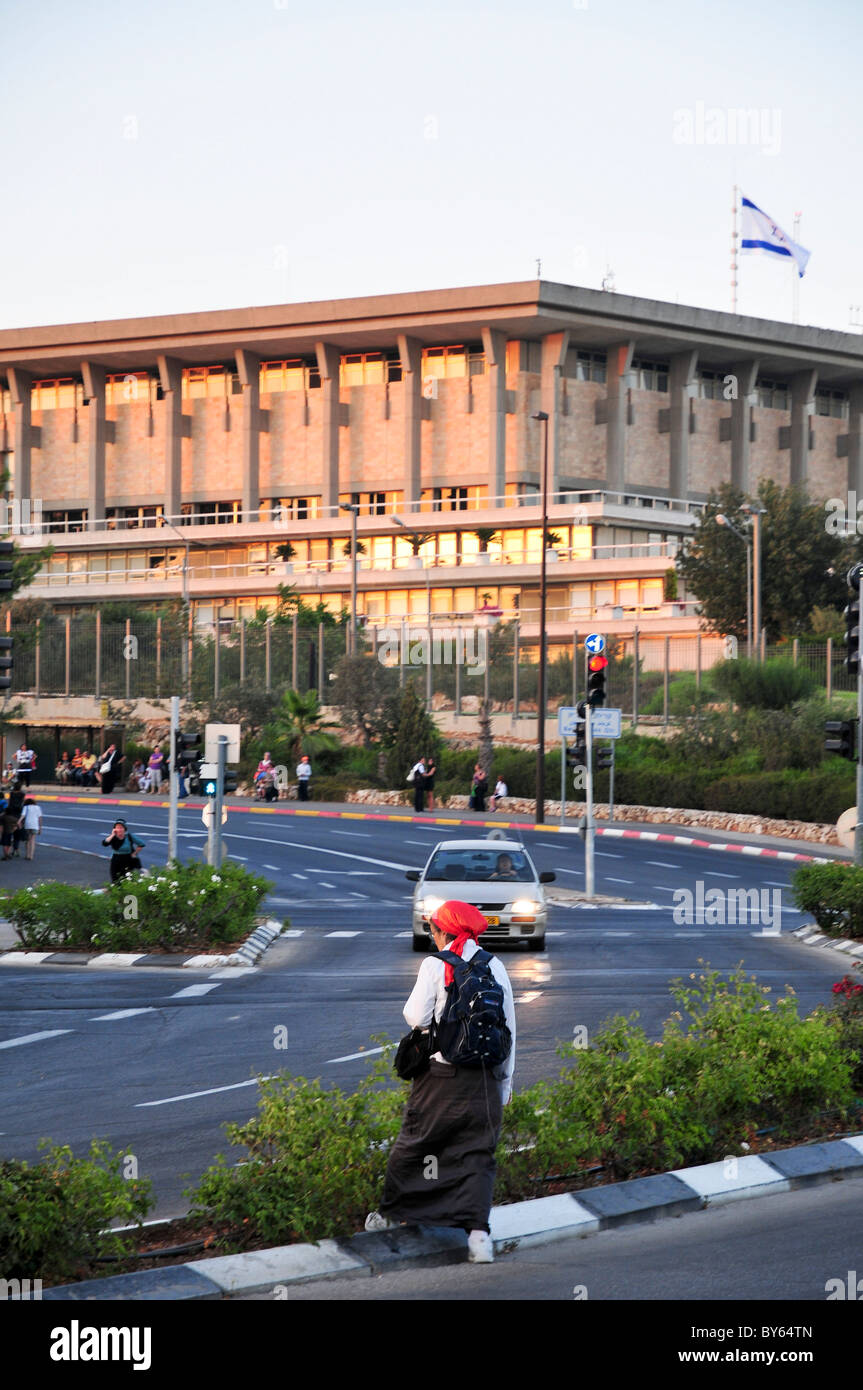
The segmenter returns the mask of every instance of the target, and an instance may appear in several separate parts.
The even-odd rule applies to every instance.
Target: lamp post
[[[351,626],[350,637],[348,649],[351,656],[356,655],[357,601],[357,520],[359,509],[358,504],[340,504],[340,510],[352,513],[351,560]]]
[[[762,581],[762,552],[761,519],[766,513],[765,509],[746,503],[740,509],[752,518],[753,558],[753,624],[756,648],[760,662],[761,656],[762,605],[761,601]]]
[[[161,521],[162,526],[172,530],[184,546],[184,556],[182,568],[182,598],[183,610],[188,626],[190,619],[188,584],[189,550],[191,542],[171,523],[162,516]],[[184,695],[191,699],[189,660],[188,633],[181,644],[181,677]]]
[[[747,610],[747,657],[751,661],[753,653],[753,612],[752,589],[752,538],[738,529],[724,514],[719,514],[715,517],[718,525],[726,527],[743,542],[746,548],[746,574]]]
[[[541,548],[540,601],[539,621],[540,625],[539,649],[537,751],[535,824],[544,824],[544,777],[546,682],[546,661],[547,647],[546,626],[547,580],[546,571],[547,486],[548,444],[548,412],[536,411],[530,417],[544,423],[543,438]]]
[[[428,564],[424,564],[427,595],[427,622],[428,644],[428,659],[426,665],[426,708],[431,711],[432,693],[432,619],[430,589],[430,568]],[[409,529],[401,518],[394,514],[390,517],[396,525],[407,532]]]

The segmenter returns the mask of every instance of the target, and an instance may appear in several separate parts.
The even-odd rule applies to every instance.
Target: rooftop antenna
[[[849,305],[849,326],[856,329],[863,328],[863,306],[859,305]]]
[[[541,259],[537,257],[536,262],[536,271],[537,279],[541,279]]]
[[[737,221],[739,202],[739,190],[737,185],[733,185],[732,218],[731,251],[731,312],[737,314],[738,264],[737,252],[738,248],[738,230]]]
[[[792,257],[792,323],[799,324],[799,287],[800,277],[798,273],[796,264]],[[800,237],[799,232],[802,213],[798,211],[794,213],[793,228],[793,240],[799,244]]]
[[[614,272],[610,266],[607,266],[601,284],[601,291],[612,293],[615,292]]]

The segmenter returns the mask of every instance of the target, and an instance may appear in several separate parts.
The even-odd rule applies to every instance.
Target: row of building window
[[[321,379],[317,363],[301,358],[264,362],[260,368],[260,390],[264,393],[320,389]],[[380,352],[348,354],[341,358],[340,384],[348,387],[402,380],[402,368],[398,358]],[[423,349],[423,379],[456,378],[485,372],[485,355],[462,346]],[[182,394],[184,399],[225,398],[243,391],[237,373],[230,367],[215,365],[183,369]],[[110,405],[161,400],[162,392],[156,378],[144,371],[110,375],[106,382],[106,403]],[[40,380],[33,384],[31,402],[34,411],[84,406],[83,384],[73,377]],[[669,364],[634,359],[629,380],[632,389],[667,393],[669,388]],[[607,378],[606,353],[578,351],[575,380],[605,383]],[[760,407],[787,410],[790,404],[789,384],[763,378],[756,385],[757,402]],[[844,419],[848,413],[848,393],[823,388],[815,394],[815,413]],[[727,371],[703,369],[697,374],[698,394],[703,399],[726,400]],[[11,410],[11,393],[2,390],[0,400],[5,413]]]

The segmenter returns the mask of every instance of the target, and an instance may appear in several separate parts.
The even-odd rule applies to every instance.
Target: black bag
[[[440,1021],[436,1026],[435,1051],[440,1051],[445,1060],[453,1065],[473,1068],[498,1066],[508,1057],[512,1047],[512,1037],[505,1015],[503,986],[497,981],[490,968],[491,954],[479,948],[468,961],[446,949],[432,954],[453,966],[454,978],[452,984],[447,987],[447,1001]]]
[[[411,1080],[425,1072],[429,1065],[431,1053],[431,1029],[415,1027],[401,1039],[396,1052],[393,1065],[399,1077],[405,1080]]]

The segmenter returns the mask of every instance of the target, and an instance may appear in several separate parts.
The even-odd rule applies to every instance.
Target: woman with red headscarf
[[[471,1262],[486,1263],[494,1260],[489,1221],[495,1172],[495,1154],[501,1126],[502,1106],[510,1100],[515,1057],[515,1016],[512,991],[507,972],[498,958],[492,956],[488,967],[504,991],[504,1013],[513,1042],[507,1059],[494,1069],[453,1066],[438,1052],[433,1053],[428,1068],[413,1081],[400,1132],[389,1158],[380,1210],[367,1217],[366,1230],[380,1230],[399,1222],[461,1228],[468,1233],[468,1257]],[[431,931],[436,951],[448,950],[468,961],[479,950],[478,938],[487,928],[486,920],[476,907],[458,900],[444,903],[431,918]],[[416,983],[403,1011],[408,1026],[423,1028],[441,1020],[454,974],[452,965],[432,955],[421,964]]]

